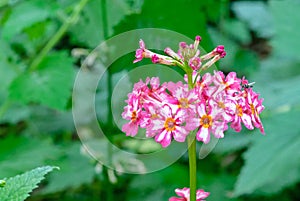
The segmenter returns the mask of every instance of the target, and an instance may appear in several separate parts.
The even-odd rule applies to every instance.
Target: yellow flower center
[[[225,109],[225,104],[221,101],[218,102],[218,107],[219,107],[223,109]]]
[[[188,99],[186,98],[181,98],[179,101],[179,107],[182,108],[188,108],[189,106]]]
[[[174,131],[176,127],[175,120],[172,118],[167,118],[164,124],[165,129],[169,132],[172,131]]]
[[[134,111],[132,112],[131,121],[135,122],[137,119],[137,115],[136,111]]]
[[[212,117],[209,115],[203,115],[200,120],[200,125],[205,128],[208,128],[212,126]]]
[[[243,117],[243,110],[241,106],[237,104],[236,105],[236,114],[241,117],[242,115]]]
[[[253,104],[250,104],[251,112],[252,114],[256,114],[256,110]]]

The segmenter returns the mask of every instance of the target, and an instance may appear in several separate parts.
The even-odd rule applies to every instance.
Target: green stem
[[[195,136],[193,132],[191,132],[188,137],[188,149],[189,163],[189,167],[190,185],[190,201],[196,201],[196,191],[197,185],[196,168],[197,170],[196,161],[196,143]],[[191,89],[195,86],[194,85],[192,78],[192,69],[190,68],[185,68],[187,69],[186,72],[188,76],[188,83],[189,89]]]
[[[48,53],[57,43],[62,37],[65,34],[69,27],[77,21],[82,10],[85,6],[89,0],[81,0],[74,8],[74,10],[70,17],[65,20],[65,21],[59,29],[47,43],[37,56],[35,58],[32,62],[29,68],[29,71],[33,71],[36,70],[41,62]]]
[[[111,68],[108,67],[107,71],[108,75],[107,83],[108,93],[107,103],[108,111],[108,125],[113,122],[112,111],[111,105],[112,87],[112,75]],[[102,22],[103,26],[103,35],[105,40],[107,40],[109,36],[108,29],[107,7],[107,3],[106,0],[102,0],[101,3]],[[113,184],[108,180],[107,186],[106,187],[107,197],[107,201],[113,201],[114,199],[113,188]],[[108,141],[107,151],[108,155],[109,165],[112,166],[113,154],[113,148],[111,143],[109,142]],[[108,132],[112,132],[111,126],[107,127],[109,128]],[[109,57],[109,54],[105,56]]]
[[[190,201],[196,201],[196,188],[197,184],[196,169],[196,141],[194,135],[192,135],[190,134],[188,138],[188,150],[189,160],[190,184]]]
[[[0,120],[2,118],[10,106],[11,105],[11,101],[8,100],[10,99],[6,99],[4,103],[1,105],[0,110]]]

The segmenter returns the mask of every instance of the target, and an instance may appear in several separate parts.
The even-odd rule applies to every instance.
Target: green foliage
[[[234,3],[233,4],[233,10],[236,15],[242,20],[246,22],[251,29],[252,30],[256,32],[259,37],[266,38],[272,37],[274,33],[273,22],[274,24],[273,19],[269,11],[269,9],[266,3],[265,2],[257,1],[238,1]]]
[[[35,138],[21,137],[16,137],[10,136],[0,141],[1,152],[0,153],[0,175],[12,176],[21,172],[23,172],[29,169],[32,169],[37,166],[46,164],[47,161],[52,160],[56,158],[61,155],[61,153],[58,148],[53,145],[52,143],[47,140],[40,140]]]
[[[73,62],[72,58],[68,57],[65,52],[56,52],[47,56],[39,65],[39,69],[33,72],[26,72],[17,77],[12,83],[10,87],[10,98],[25,104],[31,102],[40,103],[53,108],[59,109],[63,109],[65,108],[70,96],[70,92],[73,82],[74,73],[73,70]]]
[[[80,143],[75,143],[68,146],[61,147],[61,151],[65,154],[63,154],[59,161],[53,162],[58,166],[59,166],[61,171],[51,174],[49,178],[51,180],[46,187],[42,191],[43,194],[59,192],[60,191],[72,188],[77,188],[84,184],[88,184],[92,182],[95,174],[95,170],[93,166],[86,156],[83,156],[80,152]]]
[[[283,58],[294,59],[299,61],[299,56],[297,53],[297,48],[300,44],[299,37],[297,33],[294,29],[294,27],[298,26],[300,19],[300,15],[298,11],[300,7],[299,1],[295,0],[290,0],[280,1],[272,0],[270,3],[270,9],[272,12],[274,20],[274,24],[276,32],[276,35],[271,39],[271,43],[274,49],[275,55]],[[290,15],[286,15],[286,13],[290,13]]]
[[[300,179],[299,164],[300,158],[300,154],[298,150],[300,145],[300,138],[299,134],[300,126],[293,123],[290,119],[299,119],[300,117],[299,109],[294,109],[294,110],[275,115],[269,118],[265,119],[264,124],[269,134],[263,139],[256,139],[255,143],[244,155],[246,162],[245,166],[243,167],[235,188],[235,194],[239,195],[247,193],[251,193],[255,190],[258,189],[260,193],[274,193],[282,190],[283,187],[290,185],[296,182]],[[293,128],[288,130],[287,128]]]
[[[188,186],[188,162],[185,154],[178,162],[163,170],[145,175],[129,175],[108,171],[92,159],[81,153],[83,149],[78,138],[72,117],[71,104],[72,88],[76,72],[87,54],[107,38],[130,30],[146,28],[161,28],[176,31],[193,39],[197,35],[201,35],[203,39],[201,46],[207,51],[223,43],[228,55],[218,63],[218,67],[225,72],[236,71],[240,77],[246,75],[264,100],[265,110],[261,116],[267,134],[263,136],[256,131],[247,131],[243,128],[242,133],[226,132],[224,139],[219,140],[213,152],[198,162],[198,187],[211,192],[207,200],[240,201],[260,200],[265,201],[281,200],[286,201],[299,200],[300,162],[299,148],[300,144],[299,132],[300,84],[299,35],[297,29],[300,19],[300,5],[298,0],[258,0],[254,1],[234,0],[181,1],[141,0],[89,0],[77,17],[43,56],[41,61],[34,70],[30,67],[40,53],[62,26],[69,23],[68,18],[77,8],[80,1],[64,0],[5,0],[0,2],[0,92],[0,175],[10,177],[30,169],[48,164],[61,167],[61,171],[55,172],[48,177],[45,185],[30,198],[35,201],[42,200],[82,201],[99,200],[143,200],[147,201],[166,200],[175,195],[174,189]],[[134,51],[114,62],[101,80],[95,93],[96,112],[100,126],[112,143],[122,149],[135,153],[155,152],[161,148],[152,141],[145,141],[129,138],[120,133],[119,129],[109,117],[110,106],[108,102],[114,87],[119,87],[121,93],[115,94],[112,104],[113,108],[122,111],[127,91],[134,82],[141,79],[130,73],[133,68],[144,78],[146,76],[142,67],[147,61],[132,65]],[[125,158],[123,154],[112,149],[105,140],[93,140],[89,145],[99,153],[99,159],[108,160],[124,170],[154,167],[158,164],[166,164],[165,157],[149,159],[144,165],[137,158]],[[16,186],[11,183],[17,180],[19,187],[23,185],[26,178],[35,182],[24,186],[26,197],[47,172],[51,171],[54,167],[47,166],[13,178],[0,180],[0,196],[0,200],[13,200],[1,197]],[[91,85],[94,79],[80,84],[83,90],[79,105],[81,112],[80,125],[91,121],[89,105],[86,101],[85,87]],[[158,75],[165,81],[176,76],[158,66],[153,68],[153,75]],[[142,36],[150,47],[159,42],[153,40],[154,36]],[[179,41],[173,41],[163,41],[176,50]],[[74,56],[74,48],[80,48],[84,55]],[[132,39],[120,43],[131,46]],[[94,73],[92,64],[85,70]],[[90,135],[90,130],[83,127],[83,131]],[[22,193],[23,189],[14,193]],[[113,87],[109,91],[110,83]]]
[[[4,25],[2,31],[2,35],[6,40],[10,40],[13,37],[18,34],[22,31],[27,27],[29,27],[34,24],[45,20],[51,15],[50,10],[45,9],[44,3],[40,1],[25,1],[20,4],[14,7],[14,9],[9,13],[8,20],[4,22]]]
[[[50,166],[43,166],[45,167],[40,167],[16,176],[11,178],[7,179],[4,187],[0,188],[0,200],[3,201],[22,201],[26,199],[32,191],[33,190],[38,187],[37,184],[38,184],[43,180],[45,175],[55,169],[59,169],[58,167]]]

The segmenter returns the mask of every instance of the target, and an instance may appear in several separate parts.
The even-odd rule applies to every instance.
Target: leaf
[[[224,21],[224,31],[231,37],[239,42],[243,44],[249,44],[251,41],[251,36],[248,30],[246,24],[236,19],[232,19]]]
[[[72,188],[77,188],[83,184],[87,184],[91,183],[95,175],[95,171],[94,167],[90,162],[88,158],[80,153],[81,148],[80,143],[75,143],[62,147],[61,150],[66,154],[58,160],[53,161],[54,164],[60,167],[60,172],[58,173],[51,174],[49,178],[49,182],[47,186],[40,192],[44,194],[48,193],[52,193]]]
[[[15,137],[11,134],[10,136],[0,140],[0,145],[1,149],[0,154],[0,175],[12,176],[41,165],[41,164],[45,164],[46,161],[51,160],[57,159],[61,154],[60,150],[50,142],[46,140],[40,140],[36,138],[20,137]]]
[[[300,88],[294,86],[299,86],[300,82],[300,77],[299,62],[295,62],[292,60],[286,58],[284,59],[273,56],[266,60],[261,63],[261,67],[259,72],[255,76],[255,82],[254,89],[258,91],[265,99],[263,103],[267,110],[273,110],[271,111],[281,110],[285,108],[290,108],[294,106],[300,105]],[[291,96],[293,98],[287,98]]]
[[[3,201],[22,201],[26,199],[32,191],[34,189],[38,187],[37,184],[41,182],[46,174],[54,170],[55,169],[59,169],[58,167],[50,166],[45,166],[43,167],[39,167],[33,170],[26,172],[23,174],[10,178],[6,181],[6,185],[2,188],[0,188],[0,200]]]
[[[177,0],[172,1],[172,5],[169,1],[151,0],[145,0],[141,12],[126,16],[118,25],[114,27],[114,34],[123,33],[130,30],[145,28],[157,28],[166,29],[178,32],[185,35],[193,40],[197,34],[206,39],[200,42],[202,47],[208,48],[212,48],[210,37],[207,32],[206,21],[206,17],[205,13],[209,8],[204,1],[190,1],[187,3],[183,1]],[[178,13],[178,8],[180,8],[180,13]]]
[[[30,72],[26,72],[17,77],[10,85],[10,98],[25,104],[32,102],[39,103],[57,109],[64,109],[71,95],[71,90],[73,82],[74,76],[73,63],[73,59],[69,57],[65,52],[54,52],[46,57],[41,63],[36,71]]]
[[[4,39],[9,40],[15,35],[19,33],[25,28],[30,26],[38,22],[40,22],[46,20],[50,15],[50,10],[45,9],[43,5],[39,2],[35,1],[24,1],[13,8],[8,20],[5,23],[3,27],[2,33]]]
[[[265,38],[269,38],[274,35],[274,25],[272,16],[270,12],[266,3],[259,1],[239,1],[233,3],[232,8],[234,12],[238,17],[240,19],[244,21],[248,24],[251,29],[257,33],[259,37]]]
[[[271,0],[270,3],[270,9],[274,18],[274,22],[276,33],[271,39],[271,43],[274,49],[274,53],[276,56],[280,56],[280,58],[299,60],[298,48],[300,45],[299,35],[297,30],[294,28],[299,26],[300,18],[300,13],[298,12],[300,7],[300,2],[297,0],[291,0],[279,1]]]
[[[300,154],[299,150],[300,142],[300,137],[299,132],[300,128],[299,124],[295,124],[294,119],[300,119],[299,109],[295,109],[282,114],[277,114],[264,121],[267,135],[256,139],[254,145],[244,154],[245,162],[245,166],[243,167],[236,184],[234,194],[237,196],[244,194],[248,194],[252,193],[256,190],[266,193],[275,193],[285,187],[295,183],[300,179],[300,174],[299,170],[300,166]]]
[[[243,133],[237,133],[231,129],[228,131],[226,131],[225,138],[218,141],[218,143],[214,149],[213,150],[214,153],[231,153],[235,151],[240,150],[248,146],[256,136],[254,136],[249,130],[248,133],[245,127],[242,132]]]
[[[77,41],[86,45],[89,47],[94,48],[99,45],[100,42],[104,41],[105,37],[111,36],[113,33],[113,28],[125,15],[130,14],[137,11],[141,5],[141,1],[132,1],[132,5],[130,7],[129,2],[120,0],[115,0],[107,1],[106,5],[100,0],[90,0],[90,1],[83,10],[82,15],[77,24],[72,27],[70,31],[73,41],[75,42]],[[106,12],[104,15],[103,11],[103,6],[105,6]],[[104,26],[104,16],[106,21],[107,25]],[[104,35],[106,30],[107,36]]]

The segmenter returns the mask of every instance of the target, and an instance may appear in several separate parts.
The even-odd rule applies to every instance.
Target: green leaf
[[[51,160],[57,159],[61,154],[60,150],[50,142],[46,140],[40,140],[36,138],[20,137],[15,137],[11,134],[10,136],[0,140],[0,145],[1,149],[0,154],[0,175],[12,176],[41,165],[46,164],[46,161]]]
[[[123,33],[126,31],[133,30],[139,28],[159,28],[166,29],[178,32],[185,35],[189,38],[194,39],[196,35],[200,35],[205,40],[201,41],[201,46],[208,48],[212,48],[210,37],[207,32],[206,21],[206,11],[210,9],[206,1],[189,1],[189,3],[179,0],[174,0],[171,4],[167,1],[155,0],[145,0],[141,12],[137,14],[133,14],[125,17],[118,25],[114,27],[115,34],[119,33]],[[180,12],[178,12],[178,8],[180,8]]]
[[[298,12],[300,7],[300,2],[297,0],[291,0],[279,1],[272,0],[270,3],[270,9],[273,15],[276,33],[274,37],[272,37],[271,43],[274,49],[274,54],[282,58],[295,59],[299,61],[299,57],[298,48],[300,45],[299,34],[295,27],[299,27],[300,17],[300,12]]]
[[[261,62],[261,67],[259,72],[255,76],[255,82],[254,89],[260,93],[262,97],[265,97],[264,104],[267,110],[273,110],[271,111],[281,110],[285,108],[290,108],[294,106],[300,105],[300,88],[294,86],[299,86],[300,82],[300,72],[299,67],[300,63],[286,58],[271,57],[267,60]],[[291,96],[293,98],[287,98]]]
[[[250,133],[252,131],[248,131],[248,133],[245,127],[242,132],[243,133],[237,133],[231,129],[228,131],[226,131],[225,138],[221,140],[219,140],[217,145],[216,146],[213,150],[214,153],[232,153],[232,152],[240,150],[248,146],[256,136],[255,136]]]
[[[40,103],[49,107],[57,109],[64,109],[71,95],[71,90],[73,83],[74,76],[73,63],[73,59],[69,57],[65,52],[54,52],[46,57],[39,66],[38,70],[31,72],[26,72],[17,77],[10,85],[10,98],[20,102],[26,104],[31,102]]]
[[[274,31],[273,20],[272,16],[269,10],[268,11],[268,6],[264,2],[258,1],[237,1],[239,2],[234,2],[232,8],[235,13],[238,17],[240,19],[244,21],[248,24],[251,29],[257,33],[259,37],[266,38],[268,38],[274,35]]]
[[[60,159],[55,161],[55,165],[59,166],[61,171],[58,173],[51,174],[49,178],[49,182],[47,186],[43,189],[41,193],[52,193],[63,190],[72,188],[76,188],[83,184],[87,184],[91,183],[93,179],[95,174],[95,170],[94,165],[91,164],[88,157],[84,156],[80,153],[81,147],[81,143],[74,143],[67,146],[62,147],[61,149],[65,154]]]
[[[59,169],[58,167],[50,166],[43,166],[45,167],[40,167],[30,171],[26,172],[23,174],[10,178],[6,181],[6,185],[2,188],[0,188],[0,200],[3,201],[22,201],[26,199],[32,191],[34,189],[38,187],[37,184],[38,184],[43,180],[45,175],[55,169]]]
[[[239,42],[243,44],[249,44],[251,41],[251,36],[249,32],[249,31],[244,23],[236,19],[225,20],[223,27],[224,25],[224,31],[231,37]]]
[[[244,155],[245,161],[245,165],[242,169],[235,187],[235,195],[249,194],[254,192],[256,190],[266,193],[275,193],[285,187],[295,183],[300,179],[300,171],[299,173],[300,165],[299,163],[300,159],[300,154],[299,150],[300,144],[300,137],[299,132],[300,128],[300,124],[295,124],[294,120],[300,119],[299,109],[294,109],[288,112],[280,114],[276,114],[269,118],[264,120],[267,135],[262,137],[257,137],[257,138],[254,144]]]
[[[104,5],[101,0],[89,0],[91,1],[87,4],[82,13],[82,17],[79,19],[78,23],[71,28],[70,31],[72,38],[75,42],[79,42],[84,44],[90,47],[95,48],[101,42],[105,39],[104,32],[104,28],[107,33],[107,37],[113,35],[113,28],[124,16],[132,13],[137,11],[141,5],[141,1],[133,1],[131,6],[128,1],[116,0],[106,1],[106,12],[107,27],[104,27],[103,21],[104,13],[102,12],[102,8]]]
[[[44,21],[46,19],[50,16],[50,11],[44,8],[40,2],[34,1],[23,1],[23,2],[14,7],[8,19],[3,26],[2,35],[4,39],[9,40],[15,35],[19,33],[25,28],[30,26],[38,22]]]

